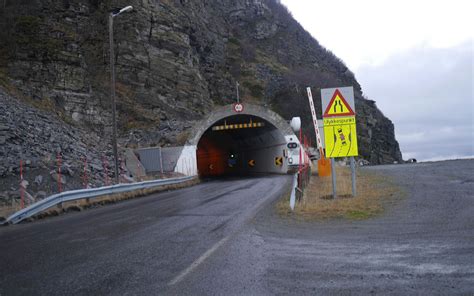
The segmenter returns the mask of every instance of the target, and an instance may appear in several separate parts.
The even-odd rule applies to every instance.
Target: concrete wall
[[[184,149],[183,147],[152,147],[148,148],[136,149],[135,152],[139,157],[140,162],[145,169],[147,173],[152,173],[161,172],[161,163],[163,166],[163,172],[174,172],[178,162],[181,156]]]
[[[146,176],[146,171],[142,164],[138,159],[132,149],[127,149],[126,151],[125,158],[126,156],[126,161],[125,161],[128,172],[130,172],[132,176],[135,180],[139,180],[143,177]]]
[[[197,147],[193,145],[187,145],[189,146],[184,146],[180,155],[177,161],[174,171],[177,172],[181,173],[187,176],[194,176],[198,174],[197,165],[196,153]]]

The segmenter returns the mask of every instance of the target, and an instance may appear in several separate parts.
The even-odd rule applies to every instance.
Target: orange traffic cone
[[[330,159],[326,158],[323,155],[323,158],[319,159],[318,162],[318,174],[320,177],[324,177],[331,176],[331,163]]]

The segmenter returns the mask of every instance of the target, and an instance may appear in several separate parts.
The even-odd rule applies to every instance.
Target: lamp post
[[[121,13],[130,11],[134,8],[131,6],[127,6],[119,10],[114,11],[109,14],[109,32],[110,52],[111,90],[112,111],[113,125],[113,133],[112,140],[114,159],[114,164],[115,184],[119,184],[118,165],[118,159],[117,136],[117,132],[116,109],[115,86],[115,70],[114,63],[115,59],[114,52],[113,26],[113,18],[121,14]]]

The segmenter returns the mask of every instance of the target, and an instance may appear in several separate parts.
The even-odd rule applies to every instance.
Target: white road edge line
[[[216,243],[213,247],[208,250],[196,260],[187,268],[181,272],[181,273],[168,283],[169,286],[175,285],[181,281],[190,273],[207,259],[231,237],[227,236]]]

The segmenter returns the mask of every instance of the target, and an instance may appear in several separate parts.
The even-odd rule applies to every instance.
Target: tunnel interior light
[[[237,129],[256,128],[264,127],[266,125],[262,122],[251,122],[247,123],[241,123],[229,124],[225,123],[224,125],[213,126],[212,129],[214,131],[232,130]]]

